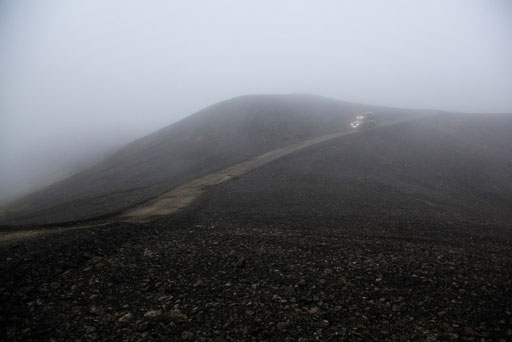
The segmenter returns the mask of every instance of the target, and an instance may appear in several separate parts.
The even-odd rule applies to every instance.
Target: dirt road
[[[103,226],[108,224],[112,222],[97,222],[99,223],[82,224],[70,227],[60,227],[45,229],[27,230],[23,230],[12,232],[0,232],[0,246],[6,244],[10,244],[27,239],[35,238],[41,236],[45,236],[51,234],[57,234],[66,231],[80,229],[95,227]]]
[[[186,207],[210,188],[225,181],[235,178],[282,157],[302,149],[336,138],[353,134],[357,134],[360,130],[348,130],[314,138],[263,154],[221,170],[196,179],[186,184],[176,188],[142,205],[123,213],[120,217],[123,221],[138,222],[150,220],[156,217],[170,215]],[[432,112],[424,112],[422,115],[395,120],[383,123],[374,128],[385,127],[403,123],[434,115]]]
[[[0,244],[11,243],[15,241],[44,235],[57,233],[71,229],[78,229],[95,227],[107,224],[113,221],[136,222],[142,222],[149,221],[155,218],[172,214],[178,212],[186,207],[212,187],[226,181],[240,176],[275,160],[305,148],[339,137],[357,134],[361,130],[348,130],[314,138],[282,148],[274,150],[196,179],[188,183],[178,187],[154,199],[135,208],[128,210],[112,220],[103,220],[97,223],[81,224],[71,227],[64,228],[60,227],[42,230],[34,230],[0,233]],[[435,115],[437,113],[425,111],[420,115],[382,123],[373,129],[395,125],[408,122]]]

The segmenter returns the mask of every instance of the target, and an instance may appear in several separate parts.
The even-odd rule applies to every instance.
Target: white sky
[[[254,93],[312,93],[349,101],[403,107],[427,108],[475,112],[512,112],[512,0],[345,1],[263,1],[212,1],[44,0],[0,0],[0,173],[0,189],[28,182],[35,168],[44,171],[46,162],[62,165],[87,153],[95,154],[106,146],[112,146],[157,129],[218,101],[240,95]]]

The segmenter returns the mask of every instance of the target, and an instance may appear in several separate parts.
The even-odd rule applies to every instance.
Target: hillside
[[[44,223],[87,218],[123,211],[104,220],[52,228],[27,230],[9,226],[0,236],[0,315],[0,340],[27,341],[33,340],[222,341],[507,341],[512,334],[512,115],[487,115],[410,111],[353,105],[310,96],[251,96],[225,101],[131,144],[97,166],[17,202],[18,214],[9,216],[9,223]],[[355,112],[373,109],[379,116],[379,125],[369,130],[346,130]],[[142,218],[127,215],[142,212]]]
[[[435,222],[512,222],[512,115],[478,115],[446,113],[389,127],[380,127],[353,135],[333,139],[289,155],[229,182],[217,186],[203,198],[197,209],[206,216],[252,218],[284,219],[302,217],[311,219],[349,217],[389,217],[410,220],[429,220]]]
[[[45,224],[83,220],[109,215],[141,203],[190,180],[272,150],[314,137],[348,129],[349,123],[358,112],[378,109],[384,121],[416,114],[410,111],[352,104],[309,95],[255,95],[235,98],[214,105],[128,145],[93,167],[16,201],[8,209],[8,214],[0,219],[1,224]]]

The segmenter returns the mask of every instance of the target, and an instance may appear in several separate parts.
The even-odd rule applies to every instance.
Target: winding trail
[[[122,221],[137,222],[148,221],[157,217],[166,216],[178,212],[186,207],[212,187],[226,181],[240,176],[253,170],[292,153],[306,148],[335,138],[356,134],[360,130],[350,130],[348,131],[338,132],[314,138],[285,147],[277,149],[236,164],[224,169],[203,176],[163,194],[158,197],[135,208],[129,210],[119,216]],[[395,125],[408,122],[435,115],[435,113],[429,111],[425,111],[420,115],[390,121],[377,125],[374,129]]]
[[[52,234],[57,234],[66,231],[82,229],[102,226],[112,223],[110,222],[96,222],[98,223],[84,224],[77,224],[76,226],[66,227],[68,226],[45,229],[41,229],[23,230],[11,232],[0,232],[0,248],[4,245],[15,243],[22,240],[35,238],[40,236],[44,236]]]

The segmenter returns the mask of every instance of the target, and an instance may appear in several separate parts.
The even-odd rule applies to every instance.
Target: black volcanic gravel
[[[429,119],[410,125],[368,131],[346,140],[331,141],[283,158],[212,189],[179,216],[142,224],[114,223],[100,227],[67,231],[0,245],[0,340],[13,341],[181,341],[322,341],[415,340],[512,341],[512,254],[510,118],[503,118],[503,124],[477,119],[463,122],[454,116],[447,120]],[[461,130],[465,133],[457,136],[451,133]],[[434,136],[429,130],[438,127]]]
[[[212,219],[192,210],[187,217],[144,224],[117,223],[102,227],[71,231],[4,245],[0,250],[0,307],[1,339],[12,341],[48,340],[53,341],[158,341],[165,340],[236,341],[439,340],[510,340],[512,336],[512,239],[510,228],[472,225],[458,226],[392,219],[371,220],[352,217],[336,218],[252,219],[248,221],[234,218]]]
[[[314,145],[281,158],[243,175],[235,180],[223,183],[215,187],[200,200],[200,211],[208,216],[223,217],[271,217],[292,218],[298,215],[314,217],[362,216],[366,217],[385,216],[406,217],[443,223],[487,222],[507,224],[512,222],[512,116],[498,117],[487,122],[480,117],[450,120],[446,117],[438,116],[389,127],[381,127],[346,137],[337,138]],[[445,131],[458,133],[448,135]]]
[[[35,192],[12,203],[6,215],[0,215],[0,224],[50,224],[91,219],[114,214],[162,194],[193,179],[261,154],[311,138],[349,129],[350,122],[359,111],[378,110],[382,121],[392,120],[406,116],[414,116],[414,112],[347,103],[315,96],[301,95],[253,95],[239,97],[216,104],[130,144],[91,168]]]

